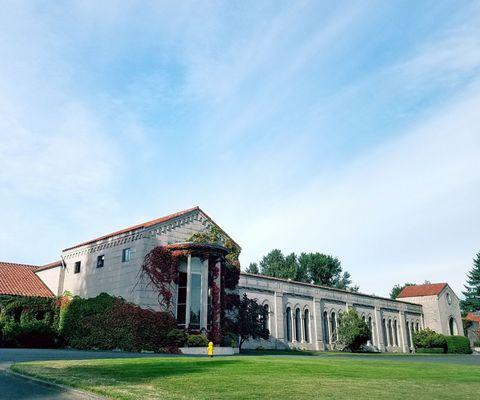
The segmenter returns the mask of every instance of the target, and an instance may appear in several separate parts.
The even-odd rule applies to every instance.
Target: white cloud
[[[402,137],[378,148],[347,166],[336,178],[327,180],[315,180],[311,186],[294,194],[288,198],[279,198],[275,206],[263,212],[263,217],[239,223],[241,227],[239,240],[244,244],[244,261],[254,261],[271,248],[279,247],[289,251],[322,251],[339,256],[363,291],[385,294],[394,283],[405,281],[449,281],[459,291],[470,263],[470,257],[478,250],[480,211],[472,205],[480,196],[480,168],[478,162],[478,153],[480,149],[480,116],[477,111],[480,100],[480,88],[477,82],[468,91],[425,122],[421,121]]]

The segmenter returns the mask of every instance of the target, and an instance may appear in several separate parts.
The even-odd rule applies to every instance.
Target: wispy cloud
[[[478,116],[480,67],[479,8],[475,3],[452,7],[445,4],[339,2],[325,5],[314,1],[235,4],[230,2],[146,4],[142,2],[82,1],[38,7],[30,2],[13,2],[0,13],[0,217],[7,228],[0,235],[3,244],[0,258],[39,263],[55,257],[62,246],[148,218],[196,204],[203,206],[243,247],[242,261],[247,264],[276,246],[288,251],[322,251],[337,254],[364,291],[386,294],[393,283],[423,279],[451,281],[458,290],[478,241],[478,212],[474,205],[478,195],[479,170],[475,162],[479,147]],[[27,250],[24,241],[33,243]]]

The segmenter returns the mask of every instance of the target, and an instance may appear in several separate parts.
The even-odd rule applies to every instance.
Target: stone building
[[[222,254],[225,250],[222,245],[228,240],[241,249],[199,206],[187,210],[123,229],[64,249],[61,253],[61,260],[41,267],[24,266],[27,270],[23,272],[32,285],[43,289],[48,288],[48,293],[38,291],[38,295],[59,295],[66,292],[83,297],[93,297],[103,292],[122,297],[143,307],[159,309],[158,293],[141,273],[141,267],[146,255],[157,246],[179,246],[189,250],[189,254],[179,266],[179,282],[173,290],[173,313],[182,327],[209,330],[209,309],[211,289],[208,277],[209,263],[214,262],[222,269]],[[462,334],[460,328],[458,298],[447,284],[422,285],[414,292],[402,292],[402,300],[393,300],[359,293],[245,273],[241,273],[238,289],[239,293],[258,300],[268,311],[268,327],[271,336],[269,340],[246,342],[245,347],[285,348],[289,347],[322,350],[335,349],[338,317],[344,311],[354,307],[371,328],[370,345],[382,351],[409,352],[412,346],[412,333],[424,327],[430,327],[438,332],[446,334]],[[214,226],[221,234],[221,243],[196,253],[195,244],[186,242],[195,233],[204,232]],[[4,289],[11,294],[22,294],[20,290],[14,289],[16,272],[10,268],[8,272],[0,264],[0,293]]]

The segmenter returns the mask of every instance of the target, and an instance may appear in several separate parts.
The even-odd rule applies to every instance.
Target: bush
[[[202,335],[189,335],[187,341],[188,347],[207,347],[208,345],[208,340],[206,336]]]
[[[127,351],[139,351],[143,350],[159,352],[166,348],[176,346],[169,342],[168,335],[176,326],[176,320],[168,313],[144,309],[136,305],[127,302],[123,299],[103,293],[94,298],[86,299],[75,297],[62,307],[60,319],[60,330],[66,345],[76,348],[85,349],[100,349],[104,350],[121,349]]]
[[[56,347],[57,343],[57,336],[55,330],[45,322],[32,320],[30,321],[26,321],[21,323],[12,321],[5,323],[3,327],[3,345],[11,347],[24,347],[47,348]]]
[[[478,341],[474,341],[473,345],[475,346],[473,347],[480,347],[480,340],[476,340]]]
[[[171,346],[182,347],[184,346],[187,340],[187,336],[184,330],[176,329],[174,329],[167,333],[167,341]]]
[[[424,348],[439,348],[446,349],[447,343],[444,335],[435,332],[428,328],[413,333],[413,344],[416,349]]]
[[[445,353],[445,349],[443,348],[418,348],[416,351],[416,353],[435,354],[443,354]]]
[[[56,299],[48,298],[4,295],[0,297],[0,345],[8,347],[56,347],[58,344],[58,337],[57,332],[59,308]]]
[[[339,322],[337,331],[338,343],[343,350],[355,352],[360,350],[363,345],[367,343],[369,336],[369,328],[366,322],[361,319],[355,309],[350,309],[339,316]]]
[[[471,354],[472,350],[470,347],[470,342],[468,338],[464,336],[446,336],[447,348],[447,353],[452,354]]]

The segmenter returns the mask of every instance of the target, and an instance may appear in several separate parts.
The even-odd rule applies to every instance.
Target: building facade
[[[103,292],[122,297],[145,308],[159,309],[159,294],[141,272],[145,256],[153,249],[159,246],[182,246],[189,249],[189,254],[180,262],[178,284],[173,287],[172,311],[182,327],[206,330],[210,328],[208,316],[211,292],[211,280],[208,275],[212,262],[221,270],[225,241],[230,240],[239,247],[200,207],[187,210],[131,227],[64,249],[61,253],[61,261],[37,268],[33,275],[56,296],[66,292],[86,298],[95,296]],[[380,351],[409,352],[412,347],[412,333],[428,326],[442,334],[462,334],[458,299],[446,283],[439,293],[425,296],[431,288],[425,287],[415,292],[415,297],[405,296],[399,301],[359,293],[245,273],[241,273],[238,288],[238,293],[258,300],[268,311],[269,340],[247,342],[244,347],[285,348],[300,348],[316,350],[332,350],[336,348],[336,332],[339,314],[353,307],[371,328],[370,345]],[[194,244],[187,242],[193,234],[207,231],[214,226],[222,235],[219,245],[197,251]]]

